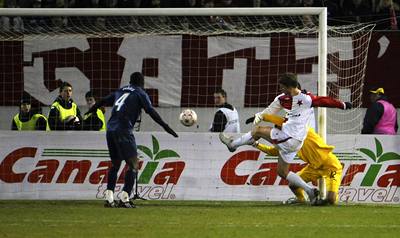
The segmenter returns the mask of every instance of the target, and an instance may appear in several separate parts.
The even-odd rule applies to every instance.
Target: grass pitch
[[[242,238],[255,237],[398,237],[400,233],[400,205],[385,206],[367,205],[340,205],[336,207],[312,207],[304,205],[291,206],[268,202],[226,202],[186,201],[137,201],[138,209],[109,209],[103,208],[103,201],[0,201],[0,237],[130,237],[238,237]]]

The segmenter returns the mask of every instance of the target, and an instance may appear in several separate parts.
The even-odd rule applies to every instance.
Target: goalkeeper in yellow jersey
[[[308,128],[306,139],[304,141],[302,148],[298,151],[297,156],[308,164],[297,174],[306,182],[317,182],[320,178],[324,180],[326,188],[326,197],[324,200],[320,200],[317,204],[321,205],[328,204],[337,204],[338,200],[338,192],[341,181],[342,170],[342,166],[338,159],[333,152],[334,146],[328,145],[323,140],[312,128]],[[257,141],[254,144],[255,147],[269,155],[278,156],[278,149],[273,146],[262,144]],[[274,124],[279,128],[286,119],[276,115],[266,114],[268,115],[264,115],[263,120]],[[305,202],[304,191],[302,189],[289,184],[290,188],[296,196],[296,199],[288,202]]]

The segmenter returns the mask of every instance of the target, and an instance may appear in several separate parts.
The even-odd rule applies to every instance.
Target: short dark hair
[[[20,102],[21,106],[23,104],[31,104],[31,97],[23,96]]]
[[[143,88],[144,86],[144,78],[142,74],[142,73],[139,72],[135,72],[131,74],[130,79],[130,84],[136,86]]]
[[[285,87],[292,88],[297,88],[299,84],[297,80],[297,75],[292,73],[285,73],[279,77],[279,79],[278,83],[284,85]]]
[[[71,87],[72,89],[72,85],[70,83],[66,82],[62,82],[61,86],[60,86],[59,90],[60,94],[64,88],[67,87]]]
[[[95,97],[93,91],[89,91],[85,94],[85,98],[91,97]]]
[[[227,94],[225,90],[221,88],[217,89],[216,89],[214,93],[215,94],[220,94],[224,97],[226,98],[227,96]]]

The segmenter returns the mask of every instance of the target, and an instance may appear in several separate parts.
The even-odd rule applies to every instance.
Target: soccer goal
[[[218,141],[218,134],[192,132],[208,132],[216,110],[214,92],[221,88],[226,91],[227,101],[237,109],[242,133],[250,130],[252,125],[245,125],[245,120],[263,109],[280,93],[278,78],[281,74],[289,72],[297,74],[301,86],[314,94],[330,96],[354,103],[355,110],[321,109],[316,112],[318,132],[324,137],[328,134],[355,134],[360,133],[363,113],[360,109],[369,43],[373,26],[360,24],[334,27],[327,26],[327,8],[270,8],[104,9],[0,9],[1,22],[0,33],[0,91],[0,104],[2,108],[1,129],[8,130],[9,121],[24,94],[29,94],[34,100],[34,104],[42,106],[44,115],[57,95],[62,80],[73,85],[73,99],[85,113],[85,93],[91,90],[98,99],[127,84],[132,73],[140,70],[145,77],[145,88],[160,114],[181,136],[176,140],[163,133],[157,133],[161,128],[143,115],[140,131],[151,133],[136,134],[141,161],[138,180],[140,195],[150,199],[282,200],[291,194],[283,181],[276,176],[276,162],[263,160],[264,155],[250,146],[231,153]],[[17,135],[11,133],[2,150],[5,168],[1,173],[3,198],[25,197],[62,198],[69,199],[102,197],[109,156],[102,133],[77,132],[73,133],[53,132]],[[189,107],[197,113],[197,126],[186,127],[177,120],[181,111]],[[353,155],[354,143],[350,145],[340,137],[337,142],[344,146],[345,155]],[[117,184],[122,184],[124,176],[122,171]],[[111,113],[107,109],[106,118]]]
[[[351,25],[336,27],[327,27],[327,8],[240,8],[164,9],[16,9],[0,9],[2,18],[1,39],[2,62],[4,82],[1,102],[3,106],[17,105],[24,91],[32,96],[42,105],[49,105],[57,94],[56,89],[62,80],[71,82],[75,89],[75,101],[84,105],[84,92],[91,90],[99,97],[103,96],[128,82],[129,75],[135,71],[142,71],[146,78],[146,87],[154,102],[166,116],[175,122],[181,107],[190,107],[199,112],[198,128],[186,128],[181,125],[175,125],[182,131],[208,131],[214,112],[213,92],[218,88],[224,88],[227,93],[229,103],[235,106],[241,115],[242,131],[250,128],[244,125],[245,118],[268,105],[279,92],[277,81],[279,75],[286,72],[296,73],[303,88],[315,94],[326,95],[353,102],[356,108],[360,107],[369,42],[373,25]],[[319,133],[325,137],[326,133],[358,133],[361,128],[362,114],[360,110],[346,111],[318,109],[317,122]],[[155,125],[143,121],[142,130],[151,130]],[[8,68],[9,60],[20,63]]]

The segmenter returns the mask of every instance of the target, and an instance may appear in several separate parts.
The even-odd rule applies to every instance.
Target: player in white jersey
[[[289,165],[293,160],[297,153],[300,149],[307,134],[307,126],[313,111],[312,107],[324,106],[325,107],[334,107],[343,109],[347,109],[351,108],[350,103],[345,103],[338,100],[327,97],[316,97],[299,89],[296,75],[288,73],[280,76],[279,83],[283,93],[277,96],[269,106],[261,112],[257,113],[254,118],[254,125],[256,125],[251,131],[236,139],[229,137],[222,133],[220,135],[220,139],[228,148],[232,152],[242,145],[250,145],[261,138],[265,139],[276,146],[279,150],[278,165],[277,171],[280,177],[287,179],[293,185],[304,189],[308,195],[313,204],[318,194],[318,190],[306,183],[295,173],[289,171]],[[268,126],[256,126],[262,121],[264,116],[270,114],[277,114],[281,110],[285,110],[287,121],[283,123],[281,129]]]

